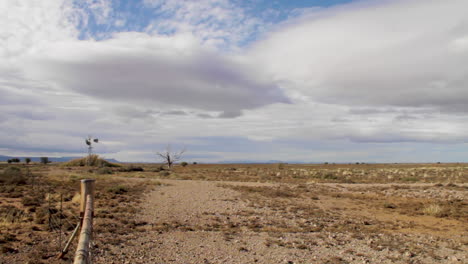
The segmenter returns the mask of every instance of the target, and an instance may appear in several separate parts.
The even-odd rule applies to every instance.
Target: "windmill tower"
[[[88,147],[88,154],[87,165],[90,166],[93,146],[93,143],[97,143],[99,142],[98,138],[92,138],[90,134],[85,140],[86,144]]]

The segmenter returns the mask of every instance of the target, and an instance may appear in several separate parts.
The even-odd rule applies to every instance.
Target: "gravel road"
[[[438,243],[434,252],[438,258],[415,254],[410,249],[406,252],[400,252],[383,247],[376,247],[373,243],[385,240],[385,234],[378,234],[372,237],[355,238],[353,234],[321,232],[311,233],[286,233],[258,232],[247,227],[252,223],[272,222],[278,213],[269,208],[252,208],[247,201],[242,199],[237,191],[221,187],[220,184],[250,185],[255,186],[269,184],[251,183],[235,183],[183,180],[162,180],[163,185],[147,195],[141,214],[138,219],[147,222],[146,231],[132,233],[125,237],[126,242],[103,250],[94,258],[96,263],[237,263],[283,263],[287,264],[296,263],[461,263],[465,261],[463,251],[450,249],[449,244],[437,238],[412,234],[401,234],[399,238],[416,243]],[[309,241],[310,245],[305,249],[298,246],[303,241]]]

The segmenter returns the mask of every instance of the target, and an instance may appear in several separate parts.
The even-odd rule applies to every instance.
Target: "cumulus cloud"
[[[249,15],[236,1],[144,1],[156,18],[145,25],[135,25],[135,17],[126,17],[109,1],[39,1],[28,3],[6,0],[0,4],[0,45],[0,154],[22,151],[26,153],[85,153],[83,138],[89,134],[98,136],[102,141],[96,148],[99,153],[129,161],[154,160],[154,152],[164,148],[167,143],[186,144],[194,158],[206,161],[245,159],[321,160],[336,161],[368,161],[369,156],[381,161],[397,161],[420,154],[439,143],[447,151],[457,149],[449,144],[468,141],[467,93],[468,25],[465,13],[466,1],[403,0],[381,1],[361,1],[339,6],[299,10],[269,33],[264,30],[270,26]],[[264,32],[261,40],[255,41],[259,32]],[[105,38],[95,37],[99,32],[105,34]]]
[[[26,1],[5,0],[0,2],[0,39],[0,56],[3,60],[1,64],[4,66],[11,61],[8,60],[35,51],[51,42],[63,40],[77,35],[78,31],[75,26],[75,22],[78,17],[76,11],[72,5],[64,5],[64,0],[36,1]]]
[[[29,60],[22,66],[32,78],[77,92],[107,100],[117,100],[138,103],[184,106],[203,110],[237,112],[243,109],[250,109],[277,102],[289,103],[288,99],[276,83],[261,78],[261,74],[252,73],[248,65],[243,65],[208,50],[202,49],[191,36],[176,36],[172,37],[152,36],[142,33],[124,33],[116,35],[113,39],[99,42],[90,41],[72,42],[64,42],[53,44],[42,53]]]
[[[391,106],[422,107],[431,106],[447,110],[454,109],[468,111],[468,75],[466,41],[468,34],[468,18],[464,10],[468,10],[468,2],[461,0],[448,1],[426,0],[398,1],[364,1],[327,9],[320,9],[307,12],[299,18],[289,21],[263,40],[255,44],[250,54],[259,60],[277,80],[288,80],[291,84],[291,89],[296,90],[314,101],[353,106]]]

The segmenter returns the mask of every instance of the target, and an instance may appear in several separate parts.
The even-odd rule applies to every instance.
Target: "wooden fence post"
[[[93,219],[93,214],[92,216],[93,208],[93,200],[94,200],[92,196],[88,194],[86,201],[86,207],[84,215],[82,222],[82,226],[75,256],[73,264],[89,264],[90,262],[89,255],[90,257],[90,244],[92,239]]]
[[[95,184],[95,180],[93,179],[85,179],[81,180],[81,192],[80,211],[80,217],[83,218],[86,207],[86,203],[87,195],[91,195],[94,199]],[[94,204],[92,204],[93,209],[94,208]]]
[[[90,251],[89,247],[92,239],[93,219],[94,213],[94,200],[95,180],[91,179],[82,179],[81,182],[81,202],[80,206],[81,228],[77,249],[75,255],[74,264],[85,264],[90,263],[89,257],[90,255]]]

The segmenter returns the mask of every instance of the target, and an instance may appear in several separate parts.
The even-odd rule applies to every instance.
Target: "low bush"
[[[145,170],[143,168],[138,166],[130,165],[131,166],[121,168],[120,171],[123,172],[141,172]]]
[[[331,173],[327,173],[321,177],[323,178],[321,179],[335,180],[339,179],[337,178],[339,177],[334,174],[330,172]]]
[[[415,177],[404,177],[400,179],[402,180],[400,181],[411,182],[417,182],[419,179]]]
[[[280,169],[281,170],[285,168],[286,164],[284,163],[278,163],[277,165],[277,169]]]
[[[20,209],[16,207],[11,205],[6,205],[8,206],[4,206],[0,207],[0,222],[5,223],[19,223],[24,221],[27,217],[27,213]]]
[[[158,174],[161,176],[166,177],[170,175],[170,172],[166,171],[162,171]]]
[[[160,172],[165,170],[166,169],[162,166],[157,167],[155,170],[154,168],[154,172]]]
[[[123,194],[129,192],[128,187],[121,185],[116,185],[118,186],[114,186],[107,188],[108,192],[116,194]]]
[[[1,183],[18,185],[22,185],[26,184],[27,180],[25,176],[22,172],[20,168],[16,167],[7,167],[1,175],[0,173],[0,181]]]
[[[123,167],[119,168],[118,171],[121,172],[141,172],[145,170],[143,168],[138,166],[130,165],[131,166]]]
[[[111,170],[109,167],[101,167],[103,168],[99,168],[97,171],[98,174],[113,174],[112,168]]]
[[[430,204],[425,207],[422,209],[423,214],[432,216],[437,217],[442,217],[446,216],[446,213],[443,207],[437,204]]]
[[[48,157],[42,157],[41,156],[40,161],[42,164],[46,164],[50,163],[50,161]]]
[[[94,154],[87,157],[80,158],[69,161],[63,164],[65,166],[83,166],[102,167],[120,167],[120,165],[113,163],[107,161],[101,158],[97,155]]]
[[[41,197],[38,197],[24,196],[21,201],[24,206],[39,206],[41,205],[43,201],[42,201]]]

